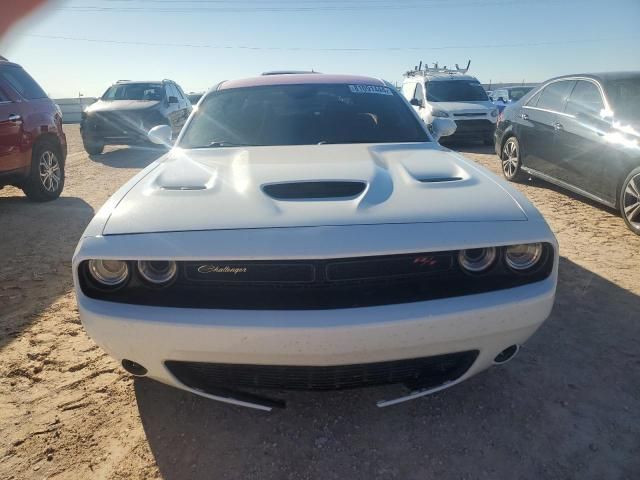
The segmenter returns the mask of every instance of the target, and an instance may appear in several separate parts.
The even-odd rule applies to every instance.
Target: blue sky
[[[73,0],[53,2],[47,9],[15,27],[0,45],[0,53],[23,65],[53,97],[99,95],[116,79],[174,79],[187,91],[200,91],[224,79],[252,76],[268,69],[312,69],[329,73],[357,73],[399,81],[403,72],[421,60],[449,65],[472,61],[470,72],[484,82],[534,82],[565,73],[614,70],[640,70],[640,0],[433,0],[193,0]],[[46,37],[67,37],[75,40]]]

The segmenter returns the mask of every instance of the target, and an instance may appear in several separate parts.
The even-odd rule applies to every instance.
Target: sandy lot
[[[0,194],[0,478],[110,478],[359,479],[464,479],[539,478],[640,479],[640,238],[630,233],[616,213],[536,181],[519,186],[544,214],[558,237],[561,249],[560,282],[553,315],[511,363],[490,370],[458,386],[431,397],[385,409],[375,408],[375,400],[390,396],[387,388],[323,394],[287,393],[288,409],[270,414],[218,404],[147,380],[132,380],[86,336],[80,324],[72,290],[70,261],[75,245],[91,216],[124,181],[155,159],[158,153],[127,149],[108,149],[106,154],[90,159],[82,149],[77,126],[66,126],[71,149],[67,162],[67,183],[62,199],[48,204],[30,204],[17,189],[5,188]],[[498,173],[497,157],[487,147],[457,146],[466,155]]]

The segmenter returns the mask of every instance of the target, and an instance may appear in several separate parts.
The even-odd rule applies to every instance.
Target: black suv
[[[148,144],[147,133],[153,127],[159,125],[170,125],[175,138],[191,113],[192,107],[187,97],[179,85],[172,80],[152,81],[139,81],[121,80],[110,86],[99,100],[88,107],[83,113],[80,127],[85,150],[92,155],[101,154],[106,144],[129,145],[140,145]]]

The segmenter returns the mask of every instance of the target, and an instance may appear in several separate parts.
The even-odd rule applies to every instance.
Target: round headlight
[[[140,274],[144,279],[153,284],[158,285],[166,284],[173,280],[177,272],[177,264],[173,261],[138,261],[138,270]]]
[[[105,286],[112,287],[118,286],[127,280],[129,273],[128,265],[125,261],[115,260],[90,260],[88,266],[89,272],[94,279],[99,283]]]
[[[510,246],[506,248],[505,255],[505,261],[508,266],[514,270],[519,271],[527,270],[533,267],[538,263],[542,256],[543,249],[541,243],[534,243],[532,244],[523,244]]]
[[[458,261],[462,268],[469,272],[476,273],[480,273],[490,268],[494,263],[497,257],[496,248],[492,247],[484,248],[461,250],[458,255]]]

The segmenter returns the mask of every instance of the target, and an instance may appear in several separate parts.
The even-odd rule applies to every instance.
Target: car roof
[[[585,73],[564,75],[547,80],[557,80],[565,78],[578,77],[582,77],[589,78],[600,81],[605,83],[609,81],[618,80],[633,79],[640,78],[640,71],[615,71],[613,72]]]
[[[234,80],[224,81],[218,86],[218,90],[223,90],[235,88],[242,88],[263,86],[278,85],[311,84],[357,84],[381,86],[387,86],[382,80],[370,77],[351,75],[339,75],[312,73],[306,73],[302,74],[277,74]]]

